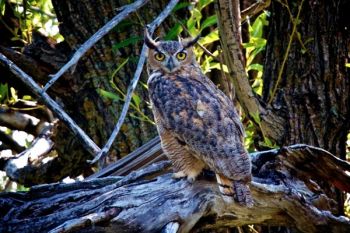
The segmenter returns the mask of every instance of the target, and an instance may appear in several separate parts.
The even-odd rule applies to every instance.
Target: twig
[[[100,29],[81,46],[74,54],[70,61],[65,64],[56,74],[52,76],[51,80],[49,80],[43,89],[43,92],[46,92],[48,88],[62,76],[69,68],[76,64],[83,55],[98,41],[112,29],[120,22],[126,18],[129,14],[135,11],[148,2],[148,0],[138,0],[131,4],[122,7],[121,9],[122,11],[106,24]]]
[[[92,164],[98,161],[106,155],[110,148],[113,142],[118,134],[126,116],[132,97],[133,92],[135,89],[142,71],[146,58],[148,49],[146,45],[144,44],[141,52],[136,71],[130,85],[129,85],[123,108],[121,114],[115,127],[110,137],[105,145],[95,158],[91,161],[88,161]],[[154,33],[155,28],[159,26],[170,13],[178,2],[178,0],[171,0],[165,8],[152,23],[148,25],[148,29],[150,34]]]
[[[256,14],[270,6],[271,2],[271,0],[267,0],[263,1],[260,0],[245,9],[241,11],[241,19],[245,19],[246,17],[250,17]]]
[[[85,133],[74,121],[47,93],[43,92],[39,85],[35,83],[31,76],[30,76],[23,71],[4,55],[0,52],[0,60],[4,62],[8,66],[12,73],[22,80],[31,90],[34,94],[41,98],[42,102],[52,110],[56,114],[59,119],[63,121],[66,125],[80,140],[83,144],[87,151],[94,155],[100,151],[100,149]]]

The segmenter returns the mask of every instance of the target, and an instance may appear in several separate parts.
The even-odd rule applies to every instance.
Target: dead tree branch
[[[41,87],[27,74],[0,52],[0,59],[4,64],[8,66],[12,73],[22,80],[31,90],[36,96],[40,97],[42,102],[56,114],[59,119],[63,121],[66,125],[81,141],[89,152],[94,155],[100,151],[100,149],[78,125],[74,121],[47,93],[43,92]]]
[[[184,180],[175,180],[171,178],[171,174],[156,175],[167,171],[170,162],[164,161],[133,172],[124,177],[97,178],[71,184],[58,184],[37,186],[27,193],[8,193],[0,194],[0,206],[2,210],[0,218],[0,232],[69,232],[73,230],[83,232],[192,232],[215,231],[221,228],[239,226],[250,224],[258,224],[274,226],[281,225],[293,227],[302,232],[350,232],[350,220],[343,216],[335,216],[335,201],[324,194],[318,183],[328,181],[334,184],[341,183],[338,187],[350,187],[350,175],[346,171],[350,171],[350,164],[335,157],[322,149],[305,145],[295,145],[279,149],[251,154],[253,165],[253,172],[254,180],[251,187],[255,203],[253,208],[249,209],[235,204],[229,205],[223,201],[213,176],[210,172],[192,184]]]
[[[51,80],[49,80],[43,89],[43,92],[46,92],[48,88],[52,85],[53,85],[55,81],[70,68],[76,64],[79,60],[91,47],[111,30],[131,13],[135,11],[141,7],[149,1],[147,0],[138,0],[133,3],[126,5],[121,8],[121,12],[117,15],[100,29],[91,37],[76,51],[72,57],[56,74],[52,76]]]
[[[117,123],[110,137],[105,145],[102,149],[91,162],[92,164],[98,161],[106,155],[115,139],[118,134],[126,116],[132,97],[134,91],[136,87],[145,63],[146,58],[148,49],[144,43],[143,45],[137,67],[133,78],[128,88],[123,108]],[[148,29],[151,34],[154,32],[155,28],[159,26],[168,16],[174,8],[178,2],[178,0],[171,0],[166,7],[151,24],[148,25]]]
[[[40,134],[31,144],[28,148],[17,155],[13,158],[10,158],[2,169],[6,171],[7,176],[11,178],[11,180],[25,184],[32,184],[39,183],[35,181],[43,175],[38,173],[45,173],[47,169],[48,163],[50,161],[57,156],[56,153],[51,154],[51,156],[48,155],[53,148],[54,144],[50,138],[54,124],[47,124]],[[37,167],[42,165],[42,169],[38,170]]]

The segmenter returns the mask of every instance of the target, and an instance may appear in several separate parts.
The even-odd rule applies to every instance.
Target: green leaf
[[[139,41],[143,39],[143,37],[137,36],[133,36],[116,44],[112,46],[112,50],[115,51],[119,49],[127,46],[132,44],[136,44]]]
[[[2,104],[4,100],[5,101],[8,97],[8,85],[7,83],[3,84],[0,83],[0,101]]]
[[[183,31],[182,27],[180,23],[177,23],[176,25],[171,28],[164,38],[164,40],[172,40],[176,39],[177,36]]]
[[[222,70],[223,68],[223,72],[228,73],[229,73],[228,70],[227,66],[223,64],[224,65],[220,65],[220,63],[216,62],[212,62],[210,65],[210,69],[215,69]]]
[[[267,26],[268,24],[267,17],[265,12],[264,12],[258,16],[254,22],[250,29],[252,30],[251,32],[251,36],[256,37],[257,37],[261,38],[263,35],[263,26]]]
[[[12,86],[10,89],[11,96],[13,101],[16,102],[18,101],[18,97],[17,92]]]
[[[119,101],[120,99],[120,97],[114,93],[104,90],[100,88],[98,88],[97,91],[101,96],[107,99],[110,99],[114,101]]]
[[[261,121],[259,112],[253,113],[253,112],[248,114],[250,114],[250,115],[258,125],[259,123],[260,125]]]
[[[203,45],[209,44],[219,40],[218,29],[217,29],[213,31],[204,37],[202,37],[199,41],[200,44]]]
[[[182,2],[180,3],[179,3],[174,7],[173,12],[175,12],[181,9],[185,8],[189,6],[191,6],[191,4],[187,2]]]
[[[263,65],[255,63],[256,64],[250,64],[247,68],[248,72],[250,70],[254,70],[262,72],[263,70]]]
[[[132,96],[133,101],[135,105],[139,108],[139,106],[141,102],[141,100],[139,96],[134,93]]]
[[[217,23],[217,17],[216,15],[212,15],[212,16],[207,17],[201,25],[200,31],[201,29],[201,31],[208,27],[209,27]]]
[[[5,0],[0,0],[0,14],[3,15],[4,15],[5,9]]]
[[[28,101],[33,100],[32,96],[28,95],[24,95],[22,98],[23,100],[27,100]]]
[[[350,68],[350,63],[345,63],[345,67],[346,67]]]
[[[199,0],[198,8],[201,10],[208,5],[213,2],[215,1],[213,0]]]

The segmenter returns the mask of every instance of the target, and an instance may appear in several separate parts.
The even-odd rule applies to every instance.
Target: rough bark
[[[299,143],[304,143],[317,146],[325,149],[344,159],[345,153],[346,137],[350,127],[350,79],[350,70],[345,68],[345,63],[349,61],[349,54],[350,34],[348,29],[350,25],[348,18],[349,1],[339,0],[337,1],[320,1],[316,2],[310,1],[288,1],[285,6],[275,1],[271,6],[271,14],[266,52],[264,75],[264,84],[263,99],[267,102],[272,100],[271,105],[278,114],[285,119],[285,134],[284,145]],[[300,6],[301,8],[299,23],[296,28],[296,32],[291,39],[293,23],[288,12],[287,5],[295,21]],[[279,82],[278,77],[285,55],[287,57]],[[272,90],[277,84],[278,90],[272,98],[271,94]],[[289,45],[290,47],[289,53],[285,54]]]
[[[254,180],[251,187],[255,203],[253,208],[249,209],[238,205],[225,203],[219,193],[213,174],[208,173],[192,184],[184,180],[173,180],[170,174],[155,176],[160,172],[165,172],[169,162],[163,161],[131,173],[125,177],[115,176],[103,178],[94,178],[85,181],[68,184],[58,183],[33,187],[29,193],[4,193],[0,195],[1,218],[0,231],[5,232],[122,232],[158,232],[165,228],[168,223],[179,224],[179,232],[213,232],[225,227],[241,226],[246,224],[281,225],[292,227],[302,232],[350,232],[350,220],[342,216],[335,216],[336,205],[334,200],[325,195],[319,183],[325,180],[349,192],[350,182],[350,175],[343,171],[350,171],[350,164],[319,148],[303,145],[295,145],[277,150],[256,153],[252,154]]]
[[[350,36],[346,10],[349,5],[348,1],[341,0],[329,2],[295,1],[272,1],[270,21],[264,67],[263,94],[262,99],[254,93],[249,85],[245,71],[239,58],[241,51],[235,35],[238,31],[234,24],[235,18],[227,7],[231,1],[223,0],[218,0],[218,9],[221,38],[225,54],[225,59],[230,71],[230,75],[234,84],[239,102],[246,113],[261,131],[262,136],[274,140],[279,146],[301,143],[318,146],[328,150],[344,159],[345,155],[346,138],[350,128],[350,89],[349,70],[345,66],[349,59],[349,50]],[[342,212],[343,199],[338,197],[339,211]],[[327,190],[334,195],[335,190]]]
[[[89,53],[82,58],[74,69],[73,73],[68,72],[51,87],[48,92],[95,142],[101,146],[106,142],[117,120],[123,104],[123,100],[115,101],[104,98],[98,93],[98,89],[115,92],[110,83],[112,72],[129,57],[128,63],[117,73],[113,80],[120,90],[125,92],[136,67],[136,62],[142,40],[144,25],[151,22],[166,5],[168,1],[150,1],[147,5],[124,21],[93,47]],[[49,79],[48,75],[54,73],[67,62],[68,58],[80,44],[84,42],[105,23],[119,12],[120,8],[128,3],[124,1],[111,2],[101,1],[85,1],[81,2],[63,1],[52,1],[60,23],[60,31],[65,39],[63,43],[57,44],[37,33],[33,35],[33,43],[26,47],[23,54],[1,46],[0,51],[17,64],[25,71],[35,78],[38,83],[45,84]],[[92,158],[63,124],[61,121],[54,129],[52,141],[56,142],[54,149],[55,158],[44,165],[38,163],[29,170],[22,169],[13,179],[28,185],[33,184],[53,182],[67,176],[74,177],[84,172],[91,172],[86,161]],[[132,114],[127,116],[120,133],[109,154],[109,162],[118,159],[132,151],[156,135],[155,127],[147,122],[134,118]],[[139,37],[139,42],[119,49],[113,49],[114,45],[131,37]],[[147,90],[140,85],[135,92],[142,100],[147,100]],[[152,118],[150,110],[145,101],[141,101],[140,106],[142,112]],[[15,88],[23,89],[23,84],[17,82],[13,76],[8,75],[8,81],[14,84]],[[140,81],[145,82],[147,78],[144,73]],[[130,113],[137,115],[131,108]],[[165,23],[163,28],[168,28]]]
[[[283,146],[298,143],[303,143],[320,147],[331,152],[344,159],[346,154],[346,140],[350,127],[350,74],[350,70],[344,66],[349,60],[349,49],[350,39],[348,14],[346,9],[350,7],[349,1],[339,0],[335,1],[290,1],[272,2],[270,23],[268,31],[266,54],[263,77],[264,81],[263,98],[276,113],[285,120]],[[343,197],[338,193],[339,212],[343,212]],[[330,188],[328,192],[336,195],[334,190]],[[274,89],[278,90],[273,94]],[[300,22],[295,26],[295,22]]]

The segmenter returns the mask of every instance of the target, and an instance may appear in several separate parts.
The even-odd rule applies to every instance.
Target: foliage
[[[51,0],[30,0],[26,1],[14,0],[9,1],[10,4],[5,4],[5,0],[0,0],[0,22],[10,31],[13,36],[12,40],[16,41],[17,40],[21,41],[27,44],[31,42],[31,36],[33,31],[36,30],[47,36],[49,36],[59,41],[63,39],[59,33],[58,26],[58,22],[53,10]],[[5,7],[10,7],[18,23],[18,27],[12,28],[6,23],[2,17],[7,9]]]
[[[264,26],[268,26],[268,22],[267,18],[270,14],[266,11],[265,11],[259,15],[251,25],[249,20],[247,21],[249,30],[249,41],[242,44],[245,49],[246,65],[246,72],[254,70],[258,72],[252,85],[254,90],[257,94],[261,95],[262,91],[262,83],[263,65],[258,63],[254,62],[257,55],[262,52],[265,48],[266,44],[266,40],[263,36],[263,32]]]
[[[256,75],[250,78],[252,81],[252,88],[256,94],[261,95],[262,93],[263,82],[262,78],[263,70],[263,65],[259,63],[258,59],[258,55],[265,50],[266,40],[267,39],[263,38],[264,34],[264,27],[269,25],[268,19],[269,15],[269,11],[265,11],[258,15],[255,19],[252,24],[249,19],[247,20],[249,35],[249,41],[243,43],[246,61],[246,72],[255,71]],[[246,126],[246,130],[245,145],[249,152],[255,151],[255,147],[254,142],[255,136],[261,127],[261,120],[259,114],[255,113],[250,113],[250,118],[254,119],[254,121],[259,125],[255,126],[249,119]],[[258,142],[259,147],[268,148],[275,148],[278,146],[263,134],[262,136],[262,141]]]

